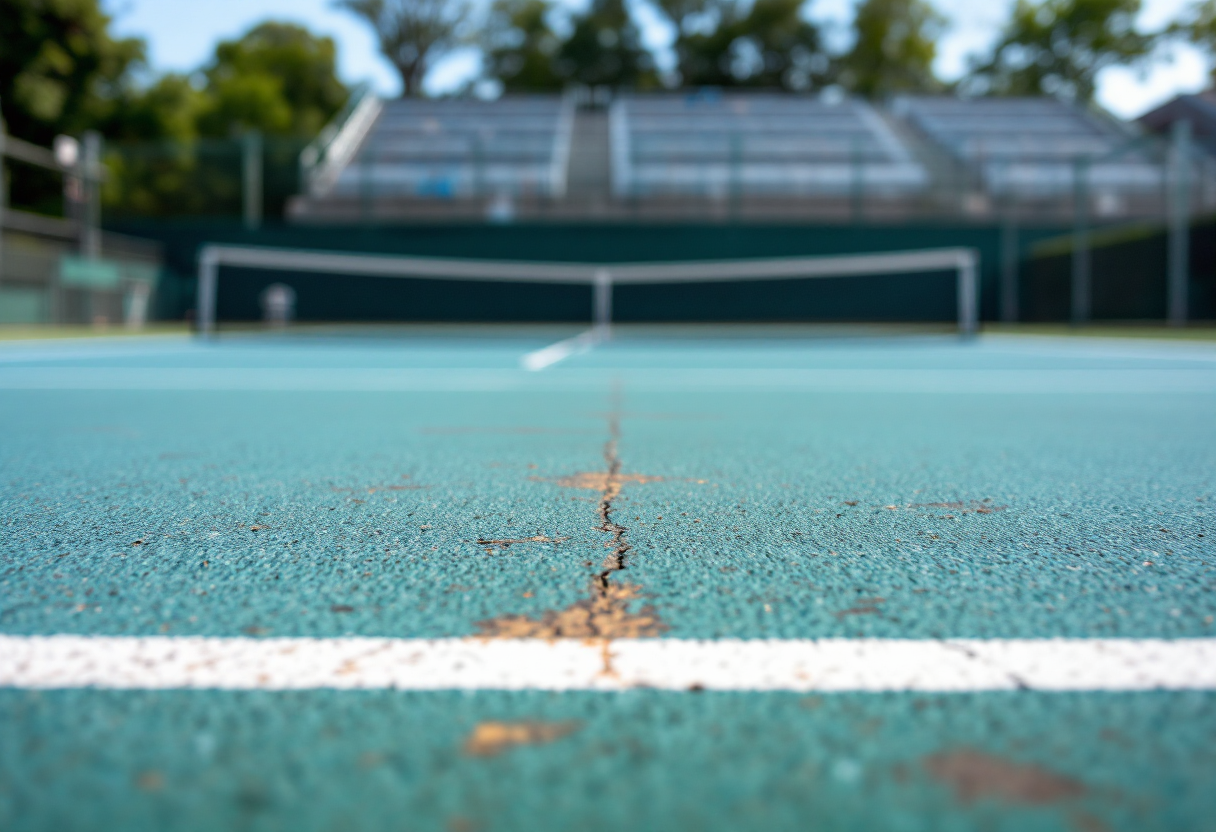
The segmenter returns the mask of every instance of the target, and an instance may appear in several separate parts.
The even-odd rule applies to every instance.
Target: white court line
[[[0,365],[51,362],[93,361],[115,358],[140,358],[188,355],[203,352],[199,344],[187,336],[141,336],[104,338],[104,342],[99,343],[100,339],[65,339],[49,342],[44,340],[21,342],[0,343]]]
[[[990,639],[912,640],[886,639],[758,640],[615,640],[605,644],[587,640],[498,640],[468,639],[117,637],[59,635],[55,636],[0,636],[0,687],[28,689],[96,688],[119,689],[216,689],[249,690],[335,689],[617,691],[641,687],[674,690],[793,691],[920,691],[956,692],[1013,690],[1082,691],[1216,690],[1216,639]]]
[[[520,363],[524,369],[534,372],[542,370],[555,364],[572,355],[588,351],[596,344],[606,339],[606,335],[601,328],[595,327],[576,336],[560,341],[536,351],[531,352],[522,357]]]
[[[760,392],[1026,394],[1119,394],[1216,393],[1216,371],[1205,369],[1138,369],[1116,370],[1051,369],[1038,370],[854,369],[679,368],[589,368],[549,373],[522,372],[518,369],[430,368],[407,369],[266,367],[217,368],[89,367],[0,367],[0,390],[375,392],[477,392],[518,390],[602,391],[618,380],[634,391],[681,392],[755,391]]]
[[[1132,359],[1146,361],[1216,363],[1216,342],[1119,338],[1050,336],[1026,334],[986,334],[981,336],[982,345],[989,354],[1042,355],[1073,359],[1080,358],[1115,360]]]

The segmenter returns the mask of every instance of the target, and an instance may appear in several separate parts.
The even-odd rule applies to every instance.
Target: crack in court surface
[[[537,535],[532,537],[522,538],[500,538],[496,539],[484,538],[478,538],[477,544],[485,548],[487,554],[493,554],[496,550],[508,548],[513,545],[531,543],[539,543],[558,544],[571,540],[568,536],[549,537],[545,535]]]
[[[614,520],[615,504],[625,483],[643,483],[661,481],[661,477],[622,473],[622,464],[619,452],[620,428],[620,409],[616,405],[608,415],[608,437],[603,452],[605,471],[585,472],[552,480],[561,487],[594,488],[600,492],[597,514],[600,522],[596,528],[611,537],[604,545],[609,551],[591,582],[590,596],[561,610],[545,612],[539,619],[523,615],[505,615],[476,623],[482,638],[575,638],[601,640],[658,636],[669,629],[649,604],[634,613],[628,608],[640,596],[641,586],[612,580],[613,576],[627,568],[627,560],[631,547],[626,537],[628,529]]]

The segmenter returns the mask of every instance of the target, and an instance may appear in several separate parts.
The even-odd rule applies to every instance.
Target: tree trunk
[[[402,97],[414,97],[422,94],[422,82],[425,74],[423,70],[424,62],[420,60],[407,64],[400,64],[396,66],[402,81]]]

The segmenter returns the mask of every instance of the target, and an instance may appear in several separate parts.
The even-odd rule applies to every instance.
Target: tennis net
[[[976,332],[979,308],[978,251],[960,248],[789,258],[640,263],[559,263],[418,257],[243,246],[205,245],[199,255],[197,326],[200,335],[211,336],[221,321],[279,320],[344,321],[591,321],[602,335],[613,323],[854,321],[859,322],[953,322],[964,336]]]

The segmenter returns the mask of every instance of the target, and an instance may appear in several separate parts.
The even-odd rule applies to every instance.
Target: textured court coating
[[[1212,534],[1216,535],[1216,348],[1126,341],[873,336],[632,331],[533,373],[520,364],[526,355],[576,333],[558,328],[474,336],[459,330],[408,331],[372,337],[227,336],[210,345],[169,338],[95,344],[33,342],[0,348],[0,636],[469,639],[479,644],[521,637],[610,645],[612,640],[1011,639],[1201,640],[1216,637]],[[1211,740],[1216,692],[1190,691],[788,693],[747,690],[746,673],[738,691],[431,691],[0,690],[0,827],[8,829],[401,828],[470,830],[563,828],[1216,829]]]

